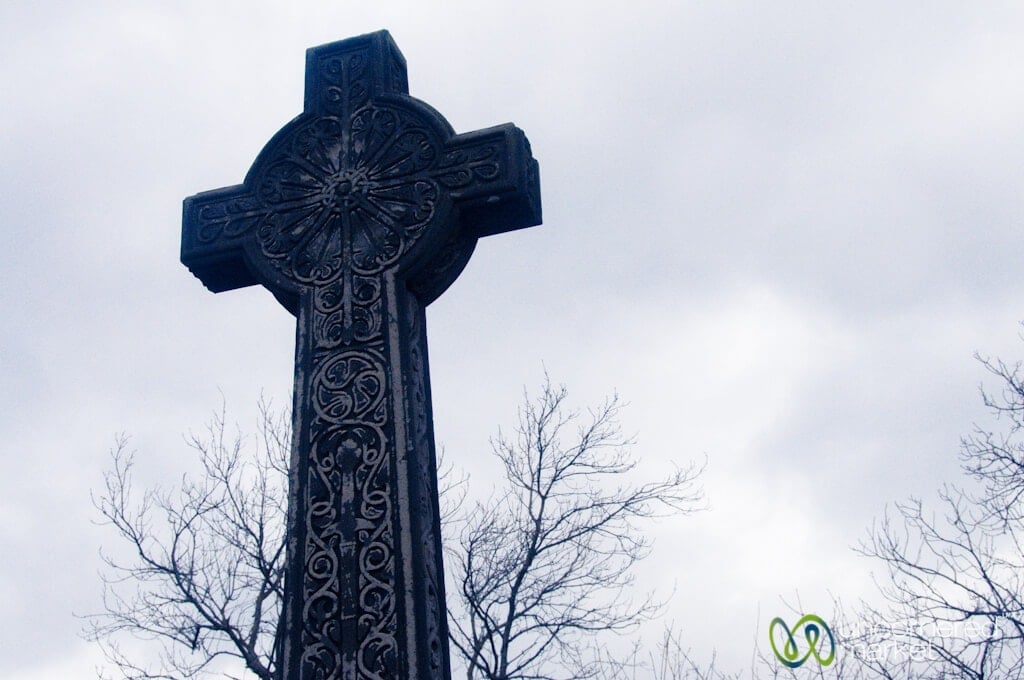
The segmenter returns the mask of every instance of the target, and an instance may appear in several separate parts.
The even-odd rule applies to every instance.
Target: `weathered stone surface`
[[[283,622],[282,677],[287,680],[449,678],[448,651],[424,310],[463,270],[479,237],[541,223],[538,169],[523,131],[509,124],[457,136],[439,112],[408,95],[405,60],[386,31],[309,49],[307,53],[305,110],[272,138],[257,157],[242,184],[191,196],[184,203],[181,261],[214,293],[260,283],[297,317],[294,428],[289,519],[289,565]]]

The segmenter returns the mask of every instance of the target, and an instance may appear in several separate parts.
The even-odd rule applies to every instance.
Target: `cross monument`
[[[242,184],[197,194],[184,200],[181,260],[213,293],[260,283],[296,317],[294,413],[287,542],[288,555],[279,662],[282,680],[448,680],[450,673],[424,309],[453,282],[468,262],[478,237],[536,225],[541,221],[538,167],[523,131],[510,124],[458,135],[435,109],[409,96],[404,58],[386,30],[307,50],[304,111],[275,134],[256,158]]]

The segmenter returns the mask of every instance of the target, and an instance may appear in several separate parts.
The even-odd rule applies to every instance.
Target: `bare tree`
[[[582,413],[567,406],[567,389],[546,379],[537,398],[527,396],[518,413],[518,424],[511,438],[500,434],[492,441],[492,450],[503,468],[503,485],[488,501],[476,504],[464,519],[461,535],[449,544],[448,568],[454,587],[449,593],[451,640],[466,664],[467,677],[494,680],[595,677],[602,670],[601,656],[588,652],[586,644],[599,634],[630,629],[656,612],[660,606],[649,594],[632,599],[633,566],[648,554],[650,546],[644,532],[643,521],[659,515],[683,515],[697,510],[703,496],[695,482],[702,469],[693,465],[678,469],[664,480],[636,484],[628,482],[636,466],[629,437],[624,436],[618,418],[623,405],[614,395],[597,408]]]
[[[566,408],[566,389],[546,382],[539,398],[522,406],[517,436],[510,440],[500,435],[493,442],[505,476],[505,492],[493,502],[464,513],[465,482],[443,462],[438,476],[450,571],[460,586],[450,594],[452,642],[466,658],[471,678],[590,677],[622,662],[585,655],[577,643],[601,632],[627,630],[656,611],[659,604],[648,595],[630,599],[631,567],[650,550],[640,520],[695,511],[702,496],[695,484],[700,468],[679,469],[663,481],[632,485],[626,482],[636,465],[616,418],[623,405],[615,396],[586,414]],[[104,612],[88,617],[86,636],[101,645],[116,676],[141,680],[218,677],[230,672],[271,680],[277,671],[278,628],[285,574],[285,525],[291,433],[290,416],[261,402],[259,428],[255,437],[231,431],[223,408],[215,414],[204,433],[186,439],[201,463],[199,475],[185,476],[172,488],[135,490],[134,456],[125,437],[118,438],[102,491],[93,502],[126,549],[104,556]],[[145,660],[124,644],[139,637],[151,643]]]
[[[284,576],[284,531],[290,439],[289,414],[273,412],[262,400],[257,441],[229,432],[224,411],[216,413],[205,433],[188,437],[188,445],[197,453],[203,470],[199,477],[185,476],[175,488],[136,491],[133,479],[134,456],[125,437],[119,437],[112,451],[112,467],[105,475],[105,489],[93,498],[96,509],[130,549],[125,557],[103,556],[107,567],[103,575],[104,613],[89,616],[86,636],[100,643],[108,659],[121,677],[133,679],[223,677],[218,661],[229,658],[262,680],[271,680],[275,672],[278,627]],[[131,637],[155,640],[160,651],[150,663],[140,663],[121,644]]]
[[[886,570],[879,582],[884,606],[863,605],[859,623],[844,642],[877,677],[934,679],[1011,679],[1024,677],[1024,451],[1024,374],[1020,365],[978,358],[1001,383],[998,393],[983,392],[984,403],[1003,426],[998,432],[979,427],[961,441],[960,458],[969,480],[966,486],[946,485],[939,493],[938,513],[916,498],[896,505],[872,529],[859,551],[883,564]]]

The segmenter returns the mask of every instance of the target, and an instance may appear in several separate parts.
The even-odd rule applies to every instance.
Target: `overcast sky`
[[[524,385],[537,386],[545,368],[584,405],[616,389],[630,404],[623,418],[651,475],[707,455],[708,513],[658,525],[656,549],[643,571],[644,584],[675,592],[668,613],[700,658],[716,647],[726,666],[744,667],[762,626],[798,594],[806,610],[829,613],[832,593],[847,600],[870,595],[872,564],[850,551],[888,503],[957,479],[957,440],[981,415],[977,387],[985,377],[972,352],[1017,359],[1024,293],[1020,243],[1024,230],[1024,7],[1018,2],[523,2],[111,2],[65,3],[4,0],[0,7],[0,272],[0,676],[17,680],[94,677],[97,652],[78,637],[79,615],[99,608],[98,547],[113,537],[95,525],[89,490],[98,488],[116,432],[131,433],[143,483],[171,482],[189,465],[181,433],[200,428],[222,397],[245,428],[261,391],[286,404],[291,382],[294,321],[267,292],[255,288],[213,296],[178,262],[181,201],[186,195],[239,182],[266,140],[301,109],[305,48],[387,27],[408,59],[410,92],[440,110],[460,133],[512,120],[526,132],[541,167],[544,225],[482,240],[464,274],[428,312],[436,434],[453,462],[470,470],[477,490],[490,485],[487,436],[511,422]]]

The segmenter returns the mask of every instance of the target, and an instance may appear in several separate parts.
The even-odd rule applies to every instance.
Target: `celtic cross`
[[[269,140],[240,185],[197,194],[184,200],[181,261],[214,293],[259,283],[296,316],[294,423],[288,522],[288,559],[279,660],[283,680],[429,679],[450,678],[424,309],[459,276],[479,237],[540,224],[539,170],[524,133],[510,124],[458,135],[437,111],[408,95],[405,61],[387,32],[383,31],[310,49],[307,53],[304,111]]]

